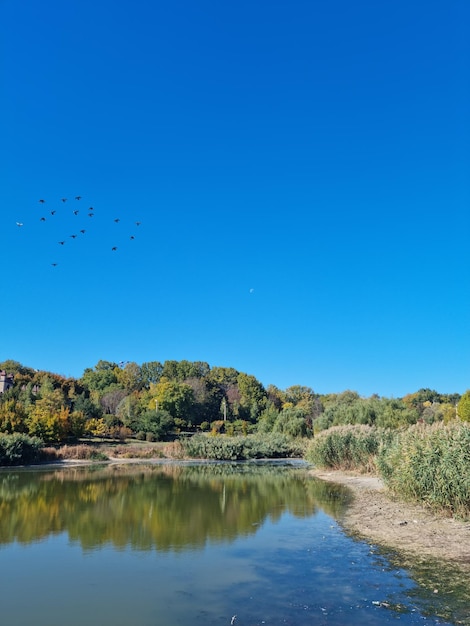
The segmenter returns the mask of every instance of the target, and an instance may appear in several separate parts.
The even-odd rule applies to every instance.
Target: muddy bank
[[[345,485],[351,489],[353,496],[352,501],[339,521],[346,530],[362,538],[398,551],[423,557],[433,557],[455,563],[470,573],[470,523],[435,514],[425,507],[400,501],[390,494],[380,478],[336,471],[312,470],[312,475],[323,480]]]

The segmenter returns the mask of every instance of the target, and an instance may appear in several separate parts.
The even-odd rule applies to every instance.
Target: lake
[[[304,463],[174,463],[1,470],[0,475],[0,550],[1,576],[0,593],[1,623],[7,626],[83,626],[198,626],[319,625],[436,624],[469,624],[470,584],[457,571],[429,561],[403,566],[397,556],[347,535],[336,520],[348,504],[349,490],[310,477]],[[439,594],[434,593],[438,576]]]

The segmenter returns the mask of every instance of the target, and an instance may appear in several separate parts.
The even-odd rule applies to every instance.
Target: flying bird
[[[52,215],[54,215],[56,212],[56,210],[51,210],[50,213]]]
[[[45,202],[45,200],[44,199],[40,199],[38,202],[42,204],[46,203]]]
[[[64,245],[65,243],[65,241],[60,241],[58,242],[60,245]]]
[[[112,246],[112,251],[116,251],[117,249],[117,248],[115,245],[113,248]]]
[[[61,198],[61,200],[64,204],[67,200],[67,198]]]
[[[44,217],[42,217],[41,216],[40,221],[46,221],[46,218]]]
[[[56,267],[57,265],[57,263],[51,263],[52,266]]]
[[[117,223],[121,220],[118,218],[117,218],[113,220],[115,221],[113,222]]]
[[[140,226],[141,222],[135,222],[136,226]]]
[[[78,236],[74,234],[72,234],[74,235],[69,235],[71,236],[69,237],[74,239]]]
[[[73,214],[76,215],[78,215],[79,211],[80,210],[73,210]]]
[[[80,230],[80,233],[84,234],[86,232],[85,229],[81,229],[83,230]]]
[[[94,214],[92,213],[88,213],[89,218],[90,217],[93,217]]]
[[[76,195],[75,200],[80,200],[81,198],[81,196],[77,196]]]
[[[130,238],[131,240],[135,240],[135,236],[131,235]]]
[[[18,227],[22,227],[24,224],[20,222],[16,222],[16,224]]]

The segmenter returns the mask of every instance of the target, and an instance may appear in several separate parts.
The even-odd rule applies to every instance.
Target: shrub
[[[390,445],[382,449],[377,459],[377,465],[387,486],[398,495],[407,499],[416,499],[425,503],[435,509],[441,509],[464,518],[470,518],[470,424],[455,421],[448,424],[438,423],[430,425],[418,424],[396,434]]]
[[[18,433],[12,434],[0,434],[0,465],[5,466],[19,465],[31,463],[38,461],[41,457],[41,453],[43,442],[40,438]]]
[[[282,434],[273,434],[265,436],[256,435],[238,436],[219,436],[199,434],[181,442],[186,455],[193,458],[200,458],[216,460],[242,460],[258,458],[281,458],[301,456],[303,451],[302,444]]]

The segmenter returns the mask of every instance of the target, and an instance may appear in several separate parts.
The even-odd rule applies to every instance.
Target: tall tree
[[[163,367],[162,363],[158,361],[152,361],[148,362],[144,362],[141,366],[141,373],[143,385],[147,390],[150,386],[150,384],[154,384],[158,383],[162,375]]]

